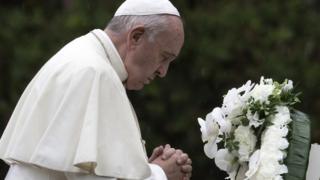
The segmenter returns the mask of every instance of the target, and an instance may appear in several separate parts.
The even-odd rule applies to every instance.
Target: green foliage
[[[291,117],[293,120],[291,124],[291,126],[292,130],[289,135],[289,141],[290,145],[285,162],[288,168],[288,174],[285,174],[284,177],[285,180],[304,180],[306,177],[306,173],[308,164],[308,160],[310,148],[311,135],[310,132],[311,128],[310,125],[310,121],[307,115],[299,111],[295,110],[291,112]]]
[[[228,150],[229,152],[238,151],[239,149],[239,144],[240,144],[239,142],[235,140],[235,138],[234,134],[231,134],[231,136],[226,138],[225,138],[224,142],[225,140],[225,146]]]
[[[298,108],[314,117],[320,117],[320,23],[319,2],[311,0],[305,1],[301,0],[281,1],[274,0],[264,1],[245,0],[239,1],[217,0],[213,1],[205,0],[171,0],[181,11],[185,25],[185,44],[179,57],[172,65],[166,79],[158,80],[140,92],[129,93],[139,118],[144,138],[146,139],[148,151],[160,144],[169,143],[188,152],[193,161],[193,179],[221,179],[226,176],[218,171],[213,162],[209,160],[204,156],[199,127],[196,119],[203,116],[221,103],[223,94],[232,87],[236,87],[244,83],[249,79],[257,82],[262,75],[281,81],[287,78],[299,83],[296,89],[304,93],[300,96],[301,102]],[[25,0],[20,3],[8,1],[0,6],[0,120],[1,131],[7,122],[23,90],[41,66],[57,51],[69,41],[96,28],[104,28],[121,1],[89,0],[76,0],[45,1]],[[319,122],[313,122],[313,141],[320,141],[320,134],[315,134],[320,126]]]

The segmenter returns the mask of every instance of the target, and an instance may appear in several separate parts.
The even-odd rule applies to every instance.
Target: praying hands
[[[188,155],[189,154],[184,153],[182,150],[173,148],[168,144],[164,146],[166,147],[160,146],[154,149],[152,154],[149,159],[149,163],[157,164],[158,165],[162,168],[166,175],[168,179],[169,180],[189,180],[191,176],[192,172],[192,162]]]

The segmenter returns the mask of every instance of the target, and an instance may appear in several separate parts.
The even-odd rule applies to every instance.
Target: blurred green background
[[[248,0],[235,1],[227,0],[171,0],[180,11],[185,23],[186,40],[180,56],[172,65],[166,78],[158,80],[139,92],[128,92],[141,123],[143,136],[146,140],[149,154],[156,145],[168,143],[187,152],[193,161],[193,179],[202,180],[222,179],[226,175],[215,168],[214,161],[205,157],[201,140],[197,117],[204,117],[216,106],[221,106],[223,94],[232,87],[238,87],[250,79],[256,82],[263,76],[281,81],[285,78],[292,79],[297,86],[297,91],[304,92],[301,96],[302,102],[296,107],[309,114],[312,119],[312,142],[320,142],[320,124],[317,120],[320,114],[320,2],[315,0],[291,0],[287,1],[271,0],[266,1]],[[69,41],[96,28],[104,28],[122,1],[116,0],[1,0],[0,7],[0,132],[1,135],[19,98],[28,83],[41,67],[49,58]],[[0,179],[4,178],[8,166],[1,162],[0,167]]]

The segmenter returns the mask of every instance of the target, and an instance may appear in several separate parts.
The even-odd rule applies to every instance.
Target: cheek
[[[144,59],[141,59],[137,65],[136,63],[135,69],[136,73],[140,76],[148,76],[152,75],[156,71],[159,66],[157,62],[155,61],[159,60],[155,58],[157,57],[147,56],[149,57],[144,57]]]
[[[143,66],[135,64],[132,64],[128,70],[128,77],[127,81],[128,85],[133,86],[140,86],[140,84],[143,84],[146,79],[147,76],[145,70],[146,70]]]
[[[149,77],[155,73],[159,66],[159,57],[155,55],[154,51],[147,51],[150,49],[144,49],[146,50],[139,52],[141,53],[132,54],[131,59],[125,63],[126,65],[129,77],[128,78],[131,82],[138,81],[144,81]]]

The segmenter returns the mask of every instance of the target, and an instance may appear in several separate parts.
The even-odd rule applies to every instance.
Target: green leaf
[[[248,126],[249,124],[249,120],[245,117],[241,119],[241,120],[243,126]]]
[[[308,163],[309,154],[311,141],[311,136],[310,121],[307,115],[299,111],[295,110],[293,110],[291,114],[291,117],[293,121],[291,125],[292,125],[292,130],[289,136],[289,141],[290,145],[288,151],[288,155],[286,159],[285,160],[285,164],[287,165],[288,169],[288,173],[284,175],[284,179],[287,180],[305,180]]]

